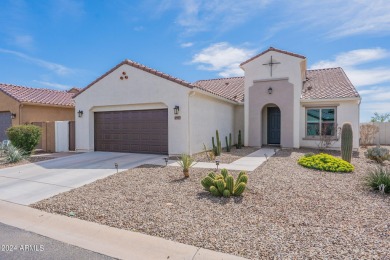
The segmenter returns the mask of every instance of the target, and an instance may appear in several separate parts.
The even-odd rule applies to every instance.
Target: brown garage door
[[[95,151],[124,152],[145,153],[168,154],[168,109],[160,109],[158,110],[147,110],[125,111],[99,112],[94,112],[95,126]]]
[[[0,112],[0,141],[8,139],[6,134],[6,130],[10,127],[11,127],[12,122],[11,119],[11,113],[9,112]]]

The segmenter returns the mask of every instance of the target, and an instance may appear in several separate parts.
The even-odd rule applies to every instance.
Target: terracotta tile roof
[[[82,93],[96,83],[107,76],[121,66],[125,64],[129,65],[136,68],[155,75],[160,77],[174,82],[184,86],[186,87],[193,88],[194,86],[190,83],[178,78],[172,76],[154,69],[128,59],[126,59],[108,71],[98,78],[92,82],[78,93],[73,96],[75,97]]]
[[[31,103],[48,105],[59,106],[65,106],[74,107],[75,103],[72,97],[75,93],[69,93],[65,91],[61,91],[48,89],[33,88],[27,87],[8,84],[0,84],[0,91],[1,91],[12,98],[22,103]]]
[[[193,83],[196,87],[200,89],[222,97],[230,100],[239,102],[243,102],[244,96],[244,77],[232,77],[230,78],[224,78],[205,80],[200,80]]]
[[[270,51],[273,51],[285,54],[299,58],[304,59],[306,59],[306,57],[301,55],[290,52],[283,50],[278,49],[271,47],[261,53],[241,63],[240,66],[241,66],[257,58]]]
[[[344,98],[358,98],[360,97],[357,91],[348,78],[344,72],[343,69],[338,67],[339,68],[332,68],[312,70],[307,70],[306,75],[307,80],[305,82],[302,90],[301,97],[303,99],[321,99]]]

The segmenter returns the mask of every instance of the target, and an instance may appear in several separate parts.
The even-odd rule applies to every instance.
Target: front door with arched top
[[[267,143],[270,144],[280,144],[281,123],[280,109],[277,107],[268,107],[267,110]]]

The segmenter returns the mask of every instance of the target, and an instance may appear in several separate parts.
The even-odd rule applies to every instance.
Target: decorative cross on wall
[[[271,58],[269,63],[262,64],[265,65],[270,66],[270,75],[272,78],[272,73],[273,65],[278,64],[280,64],[280,62],[273,62],[273,58],[271,54]]]

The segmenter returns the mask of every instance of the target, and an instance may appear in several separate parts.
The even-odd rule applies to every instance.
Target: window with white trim
[[[320,136],[322,132],[324,135],[331,136],[335,136],[336,122],[336,108],[306,108],[306,137],[313,137]]]

